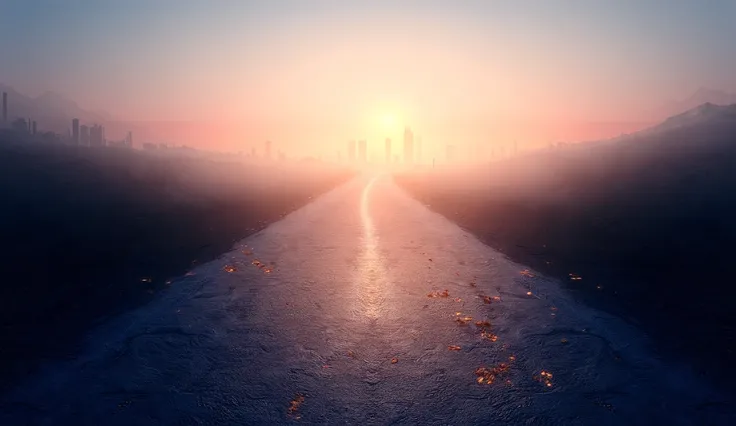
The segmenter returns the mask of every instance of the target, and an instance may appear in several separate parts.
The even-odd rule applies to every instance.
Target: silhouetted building
[[[126,140],[125,140],[127,148],[132,148],[133,144],[132,137],[132,132],[130,131],[128,131],[126,136]]]
[[[410,166],[413,162],[414,147],[413,144],[414,143],[413,138],[413,134],[410,128],[406,127],[404,134],[404,163]]]
[[[79,124],[79,119],[75,118],[72,121],[72,142],[76,145],[78,145],[80,141]]]
[[[81,125],[80,128],[80,145],[85,146],[89,146],[90,142],[90,136],[89,127],[85,125]]]
[[[90,128],[89,145],[95,147],[99,147],[104,146],[104,130],[102,126],[95,124]]]
[[[348,161],[351,163],[355,162],[356,156],[356,144],[355,140],[350,140],[348,143]]]
[[[367,162],[367,144],[366,140],[360,140],[358,143],[358,151],[359,161],[363,163]]]
[[[390,138],[386,138],[385,143],[385,160],[386,164],[390,164],[391,162],[391,140]]]
[[[31,133],[32,135],[36,135],[37,131],[37,122],[34,120],[32,123],[32,129]]]
[[[2,107],[2,114],[3,124],[7,123],[8,119],[8,99],[7,92],[3,92]]]

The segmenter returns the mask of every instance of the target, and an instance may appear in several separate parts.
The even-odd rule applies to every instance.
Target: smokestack
[[[2,111],[3,122],[6,123],[7,123],[7,92],[3,92]]]

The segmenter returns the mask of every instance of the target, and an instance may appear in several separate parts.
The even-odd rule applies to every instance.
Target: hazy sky
[[[623,0],[455,1],[306,1],[68,0],[62,1],[0,0],[0,80],[32,96],[49,89],[64,93],[88,109],[104,109],[121,118],[154,120],[165,119],[238,120],[247,130],[242,137],[269,138],[291,147],[302,139],[320,140],[325,150],[342,147],[349,138],[381,139],[385,136],[399,138],[404,124],[409,125],[428,142],[461,138],[475,141],[513,135],[512,119],[616,121],[647,119],[641,115],[668,99],[685,97],[701,86],[736,91],[736,1]]]

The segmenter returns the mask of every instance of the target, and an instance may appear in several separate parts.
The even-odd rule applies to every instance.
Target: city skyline
[[[251,142],[272,139],[293,152],[334,152],[349,135],[362,135],[369,140],[400,139],[404,124],[422,129],[424,157],[440,156],[447,142],[471,146],[478,142],[519,140],[521,144],[544,145],[552,140],[579,140],[631,131],[631,121],[650,123],[665,117],[652,112],[671,99],[683,99],[701,87],[736,92],[736,82],[729,70],[736,67],[736,56],[730,43],[736,3],[679,1],[665,5],[651,1],[589,2],[466,2],[461,6],[441,1],[394,3],[379,1],[360,5],[325,1],[295,2],[185,3],[172,10],[162,2],[134,1],[100,7],[96,2],[80,1],[67,4],[48,1],[4,3],[0,8],[0,50],[5,52],[3,82],[33,97],[47,90],[65,94],[91,111],[105,110],[121,121],[146,121],[172,141],[186,136],[211,149],[245,150]],[[214,124],[191,127],[179,134],[160,122],[196,120]],[[585,126],[591,121],[611,124],[594,131]],[[382,155],[381,147],[373,143],[368,156]]]

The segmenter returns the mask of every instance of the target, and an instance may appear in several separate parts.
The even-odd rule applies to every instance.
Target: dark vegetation
[[[395,180],[415,197],[517,261],[563,279],[574,295],[642,326],[657,340],[663,353],[692,363],[699,372],[715,379],[735,379],[736,373],[729,364],[736,359],[736,287],[731,268],[736,257],[736,106],[722,107],[706,104],[646,131],[609,141],[573,145],[495,162],[472,171],[428,171],[396,176]],[[570,273],[583,279],[572,281]]]
[[[0,301],[0,389],[34,369],[42,358],[73,355],[80,337],[89,327],[123,311],[146,302],[166,287],[166,281],[230,249],[234,242],[257,231],[350,177],[347,171],[318,164],[284,163],[261,165],[147,154],[128,150],[106,148],[90,149],[39,143],[14,143],[5,141],[0,146],[0,231],[2,238]]]

